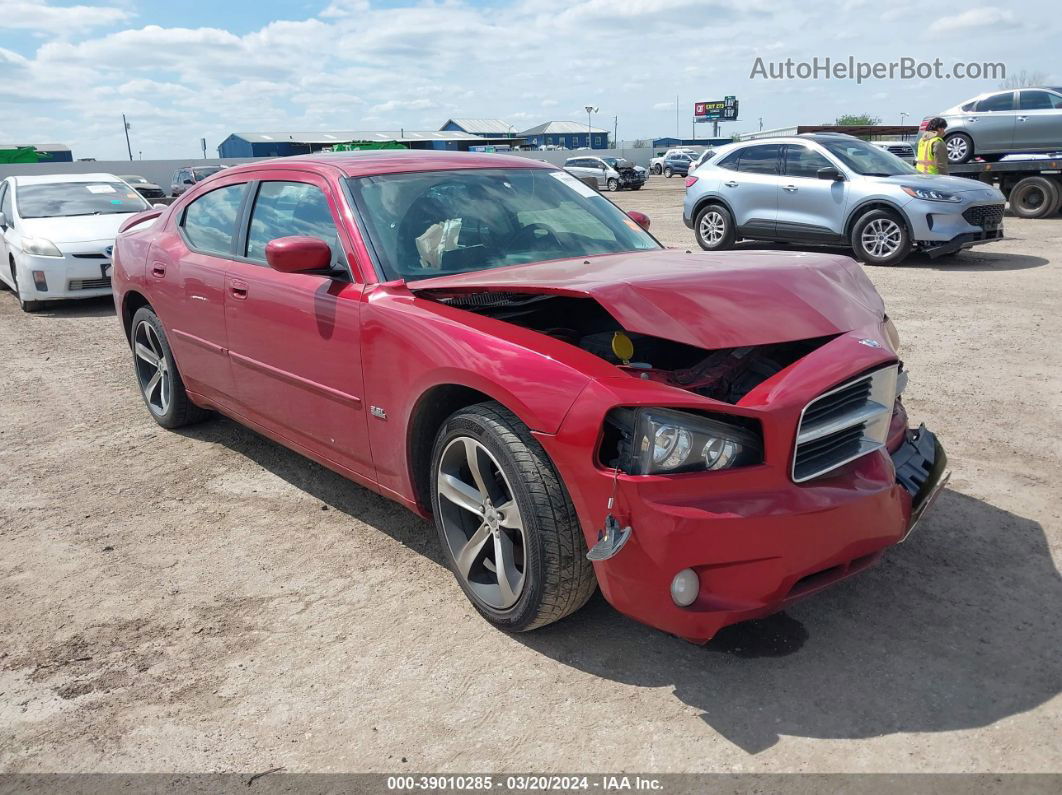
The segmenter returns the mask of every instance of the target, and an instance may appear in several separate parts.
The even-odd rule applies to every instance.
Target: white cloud
[[[78,5],[57,7],[41,2],[25,2],[21,0],[4,0],[0,9],[0,29],[16,29],[57,33],[61,33],[117,24],[130,19],[132,15],[124,9],[114,7]]]
[[[652,108],[654,111],[658,111],[675,110],[675,102],[664,102],[658,102],[653,104]]]
[[[1012,10],[993,7],[980,7],[965,11],[959,14],[938,18],[929,27],[929,33],[965,31],[982,28],[992,27],[997,29],[1002,28],[1013,27],[1017,25]]]

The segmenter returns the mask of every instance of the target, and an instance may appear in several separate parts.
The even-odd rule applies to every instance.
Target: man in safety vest
[[[916,167],[918,171],[929,174],[948,174],[948,166],[947,149],[942,135],[947,126],[947,122],[943,118],[933,117],[928,123],[924,133],[918,142],[917,148]]]

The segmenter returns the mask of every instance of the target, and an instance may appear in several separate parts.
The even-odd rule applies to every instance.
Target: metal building
[[[582,123],[569,121],[549,121],[519,133],[519,137],[524,139],[531,148],[550,147],[573,149],[584,147],[595,149],[604,149],[609,147],[609,131]]]
[[[223,158],[278,157],[312,153],[330,148],[339,144],[355,142],[398,143],[412,149],[428,149],[458,151],[467,151],[471,147],[493,144],[504,145],[519,144],[523,141],[505,136],[490,138],[457,131],[412,131],[406,130],[384,131],[351,130],[326,132],[279,132],[275,133],[243,132],[230,134],[218,147],[219,156]]]
[[[517,134],[516,127],[500,119],[463,119],[449,119],[440,129],[441,131],[462,132],[480,137],[493,139],[500,138],[515,138]]]

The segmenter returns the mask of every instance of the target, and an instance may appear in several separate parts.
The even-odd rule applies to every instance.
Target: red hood
[[[422,280],[407,284],[413,292],[430,291],[442,295],[485,291],[552,294],[589,297],[597,301],[626,330],[710,349],[777,343],[842,333],[881,322],[884,312],[882,300],[858,264],[846,256],[798,252],[750,251],[712,254],[667,249],[515,266]]]

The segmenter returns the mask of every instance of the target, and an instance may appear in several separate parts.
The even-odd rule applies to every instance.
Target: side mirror
[[[165,204],[156,202],[152,204],[152,208],[155,209],[166,209],[167,205]]]
[[[648,231],[650,227],[650,218],[645,214],[631,209],[627,214],[636,224],[644,230]]]
[[[183,180],[183,184],[188,185],[194,185],[195,183],[193,179],[191,178],[186,178]]]
[[[275,239],[267,243],[265,250],[267,264],[274,270],[285,273],[294,273],[327,269],[332,262],[332,251],[328,244],[318,238],[306,236],[290,236]]]
[[[835,168],[831,166],[818,169],[817,174],[818,178],[820,179],[836,181],[844,181],[844,176]]]
[[[7,229],[9,224],[8,225],[8,220],[5,213],[0,212],[0,228]]]

